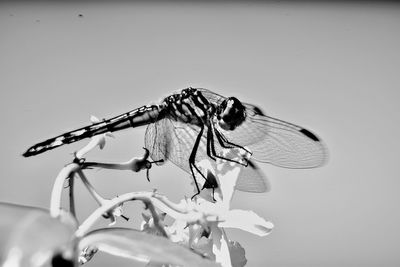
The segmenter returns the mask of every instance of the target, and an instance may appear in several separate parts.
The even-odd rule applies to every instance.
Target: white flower
[[[241,165],[223,160],[217,159],[217,170],[208,169],[209,172],[214,173],[219,185],[219,191],[216,195],[217,202],[211,202],[199,199],[195,202],[197,205],[196,209],[210,216],[212,215],[217,219],[218,227],[235,228],[243,230],[261,236],[266,236],[271,232],[273,225],[271,222],[267,221],[252,211],[234,209],[230,209],[230,205],[235,189],[235,185],[241,170]],[[200,163],[203,168],[211,165],[205,161]]]
[[[181,233],[181,238],[175,236],[175,240],[184,241],[187,234],[189,234],[188,244],[194,249],[198,248],[203,253],[207,255],[211,253],[215,256],[215,261],[224,267],[239,266],[244,266],[247,260],[244,256],[244,250],[234,242],[230,241],[224,232],[224,228],[235,228],[243,230],[259,236],[266,236],[273,230],[273,224],[267,221],[252,211],[246,210],[231,209],[230,205],[234,193],[236,182],[239,176],[242,166],[236,163],[229,162],[224,160],[217,159],[217,169],[213,171],[211,163],[206,160],[199,163],[200,168],[208,171],[208,175],[213,175],[218,183],[218,190],[215,191],[215,201],[211,200],[210,196],[210,192],[199,194],[194,200],[188,199],[181,201],[180,206],[187,210],[187,214],[198,214],[190,216],[191,219],[197,218],[197,223],[203,228],[193,230],[193,224],[188,227],[182,222],[176,226],[184,227],[190,231],[179,230],[175,229],[175,234]],[[204,233],[209,233],[208,242],[203,237]],[[241,253],[234,256],[230,254],[232,250],[236,253]]]

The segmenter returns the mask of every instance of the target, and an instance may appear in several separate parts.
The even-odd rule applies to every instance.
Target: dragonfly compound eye
[[[233,97],[229,97],[222,102],[218,109],[217,113],[217,117],[219,125],[225,130],[233,130],[237,127],[245,120],[246,116],[245,108],[243,105],[237,98]]]

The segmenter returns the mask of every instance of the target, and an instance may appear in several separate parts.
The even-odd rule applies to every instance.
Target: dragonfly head
[[[217,109],[217,117],[218,123],[221,128],[225,130],[233,130],[237,127],[245,120],[246,116],[245,108],[244,106],[237,98],[233,97],[229,97],[223,101]]]

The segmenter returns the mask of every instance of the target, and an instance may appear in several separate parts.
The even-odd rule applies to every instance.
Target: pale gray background
[[[272,191],[267,194],[237,193],[233,203],[234,208],[251,209],[275,223],[276,227],[270,236],[261,238],[239,231],[228,231],[229,237],[240,242],[246,249],[249,266],[399,266],[400,182],[399,172],[400,130],[399,126],[400,10],[399,5],[383,2],[352,3],[282,2],[185,3],[181,2],[147,4],[139,2],[75,2],[55,3],[1,2],[0,7],[0,104],[1,140],[0,159],[1,177],[0,200],[48,208],[52,183],[59,170],[72,159],[70,153],[87,143],[83,142],[61,148],[33,158],[22,158],[21,153],[29,146],[52,136],[88,123],[90,115],[109,117],[158,100],[175,90],[190,86],[205,87],[227,96],[232,95],[261,106],[269,114],[310,128],[322,137],[330,149],[330,163],[323,168],[310,170],[286,170],[267,165],[262,165],[272,184]],[[89,172],[89,177],[102,194],[108,197],[130,191],[158,189],[176,201],[191,194],[189,175],[169,163],[163,167],[151,169],[152,182],[148,184],[143,173]],[[89,160],[125,160],[142,153],[144,127],[115,134],[117,138],[108,142],[106,150],[89,154]],[[97,206],[78,183],[77,192],[81,219]],[[129,261],[99,255],[87,266],[131,266]],[[127,215],[132,217],[134,227],[140,222],[139,205],[127,206]]]

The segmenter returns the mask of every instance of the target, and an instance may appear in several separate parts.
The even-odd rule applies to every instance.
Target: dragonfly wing
[[[264,139],[257,143],[248,146],[253,153],[253,157],[256,161],[270,163],[277,166],[288,168],[312,168],[322,166],[326,161],[327,155],[325,147],[321,143],[320,141],[314,141],[311,139],[303,136],[301,132],[285,131],[279,129],[271,128],[270,132],[266,135]]]
[[[263,137],[258,139],[255,143],[248,144],[248,148],[253,152],[253,159],[262,162],[266,162],[278,166],[288,168],[312,168],[320,166],[326,162],[327,156],[327,150],[321,139],[311,132],[303,127],[274,118],[263,114],[260,109],[250,104],[245,104],[249,114],[246,120],[246,124],[249,129],[256,129],[264,133]]]
[[[198,126],[176,121],[166,118],[148,126],[146,131],[145,140],[145,147],[149,149],[151,158],[156,161],[161,159],[170,161],[186,172],[190,173],[189,158],[193,148],[194,143],[200,130]],[[268,191],[269,185],[265,176],[259,168],[254,164],[249,164],[248,168],[243,166],[237,184],[236,189],[241,191],[250,192],[257,192],[259,193]],[[196,155],[196,162],[198,163],[206,159],[214,170],[217,170],[216,162],[208,157],[206,147],[207,142],[205,129],[204,133],[201,139]],[[215,143],[217,152],[221,150],[220,144]],[[202,179],[198,174],[196,179]],[[205,170],[203,174],[207,177]]]
[[[231,142],[241,146],[245,146],[252,150],[253,154],[252,158],[257,161],[269,163],[278,166],[288,168],[311,168],[323,165],[327,159],[327,149],[321,140],[314,134],[305,128],[271,117],[267,116],[256,106],[246,103],[242,103],[246,108],[246,120],[239,126],[231,131],[221,129],[214,117],[214,122],[215,128],[219,131]],[[226,98],[220,95],[206,89],[198,89],[209,101],[219,106]]]
[[[165,153],[167,144],[165,139],[164,141],[162,129],[156,125],[161,121],[157,121],[157,122],[149,124],[146,129],[145,138],[145,146],[149,151],[151,159],[156,162],[157,166],[163,164],[166,159]]]
[[[232,142],[239,145],[244,146],[261,141],[265,137],[265,133],[264,129],[257,128],[252,121],[246,120],[239,126],[232,131],[224,130],[219,126],[215,117],[213,121],[215,128],[219,131]],[[213,103],[214,105],[219,106],[227,97],[222,96],[207,89],[201,88],[196,89],[201,92],[203,96],[207,98],[209,102]],[[246,105],[245,103],[247,116],[254,116],[255,113],[251,105]]]
[[[222,96],[207,89],[203,88],[196,88],[209,102],[214,104],[218,106],[219,105],[227,98],[223,96]]]
[[[256,165],[254,161],[250,160],[247,167],[242,167],[239,177],[236,183],[236,189],[240,191],[256,193],[261,193],[270,191],[271,187],[269,182],[267,178],[260,168]]]
[[[153,160],[168,160],[187,172],[190,172],[189,162],[189,158],[192,151],[195,140],[199,134],[200,128],[197,126],[172,120],[168,118],[160,120],[153,124],[148,126],[145,137],[145,147],[150,150],[150,155]],[[206,152],[206,136],[203,134],[196,156],[196,163],[207,157]]]

